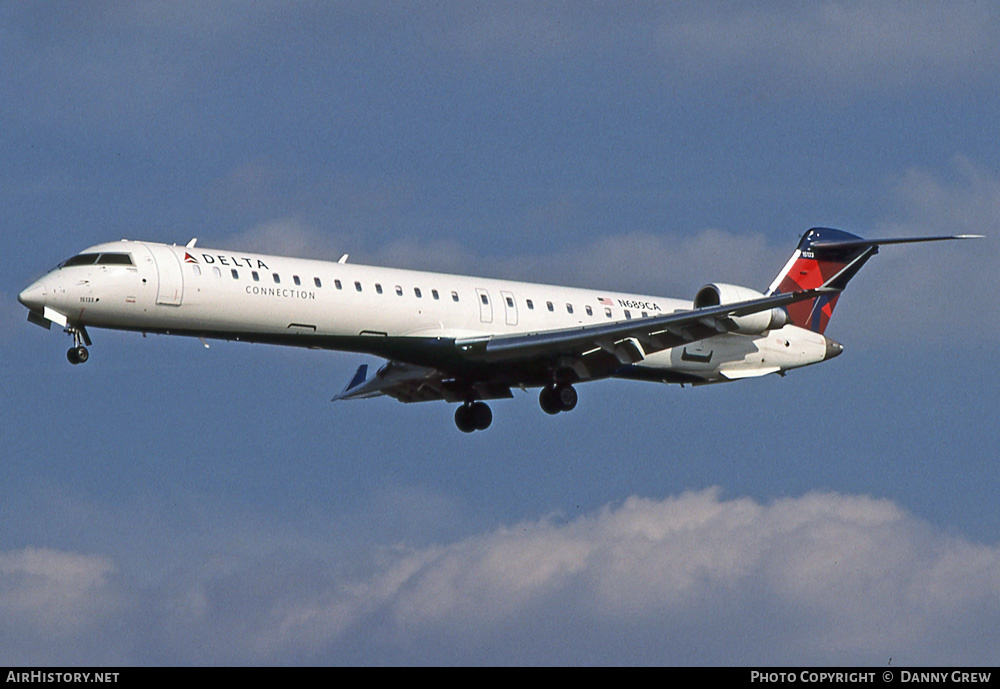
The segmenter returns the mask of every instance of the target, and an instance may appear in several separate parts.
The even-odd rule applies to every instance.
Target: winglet
[[[354,389],[366,383],[368,366],[367,364],[361,364],[354,375],[341,392],[330,401],[335,401],[346,398]]]

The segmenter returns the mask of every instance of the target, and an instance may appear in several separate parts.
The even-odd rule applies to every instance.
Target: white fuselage
[[[691,301],[643,295],[229,251],[123,240],[91,247],[82,254],[128,254],[130,263],[72,265],[55,269],[23,292],[20,299],[31,309],[62,315],[71,325],[220,338],[385,354],[378,341],[393,341],[393,358],[405,360],[407,338],[422,340],[538,332],[661,315],[692,308]],[[643,377],[657,381],[660,372],[678,372],[709,382],[767,374],[815,363],[828,358],[828,341],[823,335],[790,325],[757,335],[727,333],[647,355],[633,367]]]

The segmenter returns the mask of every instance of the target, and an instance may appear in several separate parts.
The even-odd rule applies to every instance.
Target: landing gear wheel
[[[87,349],[84,345],[91,345],[92,343],[84,327],[82,326],[69,326],[65,328],[65,332],[71,335],[74,341],[74,346],[67,351],[67,358],[70,363],[74,365],[85,363],[89,358],[89,353]]]
[[[551,385],[542,389],[539,396],[539,403],[543,411],[552,415],[562,412],[574,409],[578,401],[578,394],[572,386],[567,384],[561,384],[559,385]]]
[[[85,363],[89,358],[89,353],[85,346],[80,345],[69,349],[67,352],[67,358],[70,363],[74,365]]]
[[[489,406],[482,402],[476,402],[470,405],[472,421],[476,430],[485,430],[491,425],[493,417],[492,412]]]
[[[464,433],[470,433],[476,430],[470,405],[465,404],[457,407],[455,414],[455,423],[458,429]]]
[[[560,410],[566,412],[573,410],[577,404],[578,400],[578,395],[575,389],[570,385],[560,385],[555,388],[555,396],[559,404]]]
[[[552,415],[558,414],[561,409],[555,394],[555,388],[551,386],[543,387],[539,395],[539,402],[540,406],[545,413]]]
[[[467,402],[456,409],[455,416],[455,423],[459,430],[465,433],[470,433],[476,430],[484,430],[491,425],[493,416],[490,407],[482,402]]]

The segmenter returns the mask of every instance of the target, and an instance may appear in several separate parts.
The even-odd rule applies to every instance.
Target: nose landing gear
[[[68,349],[67,353],[67,358],[70,363],[75,365],[85,363],[89,358],[89,353],[86,347],[82,346],[79,346]]]
[[[70,363],[74,365],[85,363],[89,358],[89,352],[85,345],[92,345],[92,342],[84,327],[67,327],[66,332],[74,337],[74,346],[67,351],[67,358]]]

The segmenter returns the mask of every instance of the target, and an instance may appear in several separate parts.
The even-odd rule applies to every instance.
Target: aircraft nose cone
[[[826,349],[824,360],[826,360],[834,358],[842,353],[844,349],[843,345],[831,338],[825,337]]]
[[[28,308],[35,311],[39,311],[43,310],[45,305],[47,292],[44,284],[37,281],[19,293],[18,298],[19,302]]]

